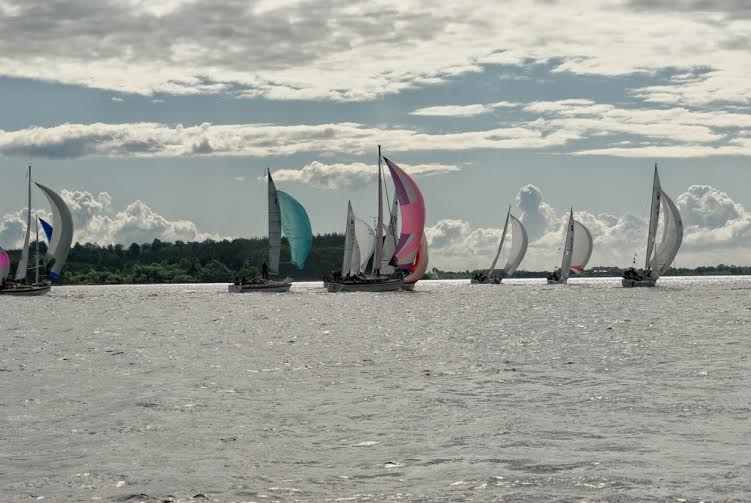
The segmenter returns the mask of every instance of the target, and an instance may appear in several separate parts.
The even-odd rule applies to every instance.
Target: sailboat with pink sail
[[[371,274],[363,274],[356,268],[353,259],[353,252],[359,253],[360,247],[356,235],[356,219],[349,202],[347,217],[344,254],[340,273],[326,280],[325,285],[329,292],[346,292],[367,291],[376,292],[401,290],[404,286],[411,288],[423,276],[427,267],[427,246],[424,236],[425,216],[425,201],[419,188],[412,178],[399,166],[381,155],[381,150],[379,145],[378,156],[378,214],[375,231],[375,246]],[[396,240],[396,220],[392,214],[388,229],[384,233],[383,190],[383,175],[382,160],[386,163],[393,180],[402,222],[400,234]]]

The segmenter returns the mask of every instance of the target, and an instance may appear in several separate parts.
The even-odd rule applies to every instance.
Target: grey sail
[[[511,250],[508,261],[504,269],[507,276],[511,276],[517,269],[521,263],[527,250],[528,242],[528,238],[526,230],[521,221],[512,215],[511,214],[512,240]]]
[[[683,233],[683,223],[679,212],[676,206],[669,196],[663,191],[661,191],[662,211],[664,217],[662,237],[656,248],[655,255],[651,265],[654,274],[658,276],[664,274],[670,267],[677,254],[682,243]]]
[[[345,231],[345,239],[344,254],[342,262],[341,272],[342,276],[348,276],[352,263],[353,250],[355,239],[355,219],[351,204],[351,202],[348,202],[347,221]]]
[[[572,257],[574,249],[575,231],[573,212],[571,208],[569,219],[567,225],[567,229],[561,268],[560,274],[561,276],[561,281],[565,283],[570,275],[570,269],[572,262]]]
[[[61,197],[55,192],[43,185],[36,183],[37,187],[45,194],[52,209],[53,217],[53,228],[54,230],[47,254],[48,260],[53,259],[54,263],[48,275],[54,279],[58,279],[61,271],[66,262],[72,243],[74,230],[72,216],[70,210]]]
[[[17,281],[25,281],[28,271],[29,249],[31,226],[31,168],[29,165],[28,174],[28,186],[27,221],[25,238],[22,250],[22,255],[17,267],[14,279]]]
[[[281,228],[281,212],[276,189],[269,170],[268,175],[268,230],[269,248],[268,252],[269,268],[270,275],[277,275],[279,271],[281,240],[282,229]]]

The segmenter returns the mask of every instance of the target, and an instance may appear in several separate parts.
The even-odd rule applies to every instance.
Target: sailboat
[[[419,273],[419,269],[412,269],[416,262],[421,246],[424,241],[425,207],[424,199],[419,188],[412,178],[397,165],[381,155],[380,145],[378,151],[378,214],[375,233],[375,247],[371,274],[358,274],[353,266],[352,254],[357,252],[356,219],[352,210],[351,202],[348,202],[347,220],[345,231],[345,244],[341,270],[338,274],[325,280],[324,284],[329,292],[372,292],[395,291],[402,289],[405,278],[415,282],[425,273]],[[384,235],[383,193],[383,175],[382,160],[386,162],[396,189],[394,209],[399,205],[402,222],[400,237],[396,240],[396,220],[392,212],[389,226]],[[416,279],[411,276],[416,272],[420,276]]]
[[[270,276],[277,276],[279,272],[282,231],[289,242],[291,261],[298,269],[302,269],[312,247],[312,232],[309,218],[303,206],[294,198],[285,192],[277,190],[269,170],[267,170],[268,224],[268,272]],[[234,293],[263,292],[284,292],[289,290],[293,281],[289,277],[281,280],[266,278],[252,280],[248,282],[237,280],[228,286],[229,292]]]
[[[39,234],[38,230],[39,220],[36,221],[35,267],[31,268],[34,272],[33,282],[29,277],[29,250],[31,231],[32,197],[32,186],[31,165],[28,169],[28,193],[26,231],[21,257],[16,269],[13,281],[5,281],[9,270],[9,259],[7,266],[2,265],[7,261],[0,257],[0,277],[2,277],[0,295],[31,296],[44,295],[51,290],[52,280],[59,280],[61,271],[67,259],[73,238],[73,220],[69,209],[61,197],[56,193],[44,185],[34,182],[37,187],[44,193],[51,207],[53,215],[53,224],[48,235],[49,243],[47,254],[47,266],[52,265],[47,275],[42,275],[39,252]]]
[[[511,214],[511,208],[509,207],[497,252],[491,265],[487,272],[478,273],[474,275],[471,280],[471,284],[501,284],[503,277],[511,277],[517,269],[526,254],[528,243],[528,238],[526,230],[521,221]],[[509,223],[511,223],[511,249],[508,260],[502,271],[496,272],[496,266],[501,254],[504,245]]]
[[[657,165],[655,165],[650,211],[650,219],[644,269],[629,268],[624,272],[622,282],[623,287],[654,287],[659,277],[669,269],[681,245],[683,237],[683,223],[679,212],[675,204],[671,199],[661,188]],[[662,224],[662,237],[659,244],[655,242],[661,214],[664,216]]]
[[[547,284],[566,284],[569,277],[579,274],[584,270],[591,256],[593,248],[593,239],[588,229],[582,224],[574,219],[573,213],[573,209],[571,209],[567,226],[567,231],[563,255],[561,268],[549,274],[547,278]]]

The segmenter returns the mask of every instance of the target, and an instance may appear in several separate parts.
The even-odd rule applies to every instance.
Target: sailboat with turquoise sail
[[[67,260],[73,237],[73,222],[71,212],[61,197],[56,192],[41,184],[33,182],[45,195],[51,207],[53,216],[53,224],[49,228],[48,238],[49,242],[46,258],[46,265],[41,263],[39,253],[39,237],[37,220],[35,267],[29,269],[32,205],[32,186],[31,165],[28,169],[28,181],[26,221],[26,232],[21,256],[12,281],[6,281],[7,273],[2,265],[5,261],[0,256],[0,276],[4,276],[1,282],[0,295],[29,296],[44,295],[50,291],[53,280],[59,280],[61,272]],[[42,268],[50,268],[46,274],[42,274]],[[30,270],[34,271],[33,280],[29,274]]]
[[[229,293],[265,292],[284,292],[289,290],[293,280],[289,277],[281,280],[272,278],[279,275],[282,232],[288,240],[292,264],[299,269],[302,269],[312,247],[312,232],[309,218],[303,206],[294,198],[285,192],[277,190],[269,171],[267,172],[268,220],[268,237],[269,243],[267,263],[269,276],[245,282],[238,280],[228,286]]]
[[[629,268],[623,273],[622,286],[627,288],[638,287],[654,287],[660,276],[667,272],[676,256],[681,245],[683,237],[683,223],[679,212],[674,202],[662,189],[658,172],[657,165],[655,165],[650,211],[650,219],[644,269]],[[660,242],[655,242],[661,215],[663,217],[662,224],[663,233]]]
[[[572,276],[579,274],[583,271],[591,257],[593,249],[593,239],[591,234],[587,228],[578,221],[574,219],[573,210],[571,208],[567,226],[567,230],[561,267],[548,275],[547,280],[547,284],[567,284],[568,279]]]

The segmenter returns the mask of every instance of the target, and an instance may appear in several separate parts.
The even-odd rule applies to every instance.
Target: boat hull
[[[471,284],[485,284],[498,285],[502,283],[502,279],[498,278],[487,279],[485,280],[480,280],[476,278],[472,278],[471,280]]]
[[[547,279],[547,284],[550,285],[556,285],[567,284],[567,280],[563,280]]]
[[[402,279],[396,278],[389,278],[387,279],[368,279],[357,281],[353,281],[349,279],[341,280],[332,280],[325,283],[326,290],[331,293],[344,292],[377,292],[398,291],[402,289],[403,284]]]
[[[291,287],[292,282],[288,279],[281,281],[273,281],[269,280],[256,283],[236,284],[229,284],[228,289],[229,293],[276,293],[287,292]]]
[[[622,286],[625,288],[648,287],[655,287],[657,279],[643,279],[639,280],[622,278]]]
[[[416,283],[406,283],[402,284],[402,289],[406,291],[414,291]]]
[[[8,286],[0,291],[0,295],[19,296],[37,296],[46,295],[51,289],[51,284],[49,283],[29,285],[18,283],[9,283]]]

